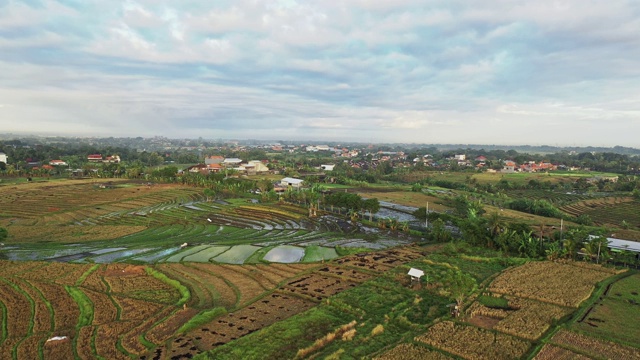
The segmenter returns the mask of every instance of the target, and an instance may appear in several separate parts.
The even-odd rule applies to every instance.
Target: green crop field
[[[586,334],[640,348],[640,323],[636,321],[629,321],[629,317],[633,317],[639,314],[640,300],[640,274],[636,274],[624,278],[612,284],[603,299],[597,303],[582,322],[576,323],[572,328]]]

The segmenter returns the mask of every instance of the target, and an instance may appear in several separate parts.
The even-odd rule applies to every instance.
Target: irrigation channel
[[[236,210],[224,211],[227,205],[219,203],[189,202],[190,203],[144,209],[76,222],[69,227],[80,229],[84,226],[106,226],[124,223],[133,224],[145,223],[154,225],[140,232],[115,239],[63,244],[48,240],[44,233],[42,242],[0,246],[0,259],[19,261],[50,261],[80,263],[102,263],[125,262],[145,264],[158,263],[192,262],[235,264],[247,264],[265,262],[293,263],[329,260],[339,256],[336,247],[351,248],[382,249],[406,244],[410,241],[381,233],[375,228],[356,225],[358,231],[352,231],[354,227],[343,219],[332,215],[325,215],[311,220],[304,217],[251,217]],[[395,204],[384,203],[377,218],[395,218],[399,221],[414,223],[416,219],[410,213],[413,209],[405,208],[397,209]],[[189,219],[179,224],[162,225],[168,216],[179,219]],[[264,212],[270,211],[265,207]]]

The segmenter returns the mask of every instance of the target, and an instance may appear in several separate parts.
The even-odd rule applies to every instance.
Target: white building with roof
[[[286,178],[281,179],[280,184],[281,186],[286,187],[290,187],[298,189],[302,187],[303,181],[305,180],[288,177],[284,177]]]

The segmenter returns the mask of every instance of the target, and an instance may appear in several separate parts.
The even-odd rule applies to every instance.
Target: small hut
[[[411,268],[408,273],[408,274],[411,278],[411,281],[419,281],[422,276],[424,276],[424,271],[418,269],[412,268]]]

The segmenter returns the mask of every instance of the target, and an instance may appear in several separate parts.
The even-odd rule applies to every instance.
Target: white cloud
[[[494,0],[489,7],[479,7],[475,2],[459,0],[415,0],[273,1],[236,0],[231,2],[138,0],[116,3],[106,0],[76,3],[77,9],[48,0],[40,8],[13,0],[0,7],[0,97],[7,103],[2,113],[21,120],[11,125],[89,131],[81,124],[89,119],[120,124],[119,128],[143,132],[157,122],[167,134],[242,133],[272,129],[291,135],[375,138],[402,141],[500,142],[505,138],[523,143],[539,140],[534,136],[513,139],[512,134],[521,134],[545,126],[560,142],[566,130],[579,135],[588,143],[628,124],[623,136],[611,136],[611,141],[632,146],[638,142],[626,134],[639,133],[638,114],[640,99],[640,8],[629,1],[617,0],[585,2],[577,0],[554,1]]]

